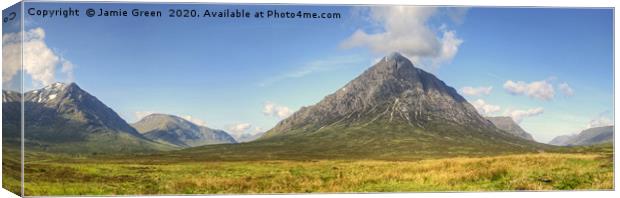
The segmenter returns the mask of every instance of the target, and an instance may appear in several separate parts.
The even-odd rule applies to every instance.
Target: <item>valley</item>
[[[432,74],[415,67],[411,61],[397,52],[385,57],[339,89],[315,104],[301,108],[259,136],[233,136],[229,132],[196,124],[179,116],[156,113],[145,116],[135,123],[130,124],[104,103],[74,83],[56,83],[24,93],[25,159],[25,192],[27,196],[60,195],[106,195],[266,193],[467,191],[564,190],[613,190],[613,126],[588,129],[561,146],[539,143],[510,117],[484,117],[458,92]],[[19,188],[19,118],[21,94],[5,91],[3,95],[3,154],[3,185],[16,193]]]

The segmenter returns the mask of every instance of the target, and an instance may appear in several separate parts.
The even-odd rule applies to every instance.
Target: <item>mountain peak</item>
[[[162,142],[182,147],[200,146],[209,144],[230,143],[236,143],[233,137],[226,132],[221,130],[217,130],[202,126],[199,126],[187,120],[177,116],[167,114],[155,113],[144,117],[132,125],[138,132],[144,135],[148,138],[155,141]]]
[[[87,92],[80,88],[77,84],[73,82],[69,83],[55,82],[44,87],[40,89],[32,90],[25,93],[25,101],[28,101],[38,103],[42,103],[57,102],[64,98],[71,97],[75,97],[82,98],[79,96],[89,95]]]
[[[37,146],[57,151],[76,152],[117,152],[140,151],[149,151],[163,149],[171,149],[171,146],[156,143],[148,139],[139,133],[124,120],[113,110],[95,97],[80,88],[74,83],[65,83],[57,82],[35,90],[24,93],[23,118],[25,123],[31,123],[25,126],[27,131],[25,139],[37,141]],[[65,143],[72,146],[61,146]]]
[[[158,113],[154,113],[150,114],[142,118],[142,119],[146,119],[161,118],[178,118],[177,116],[168,114]]]
[[[504,131],[516,136],[524,139],[529,140],[535,141],[532,136],[532,135],[528,133],[523,129],[509,116],[500,116],[496,117],[486,117],[487,119],[488,120],[492,122],[495,126]]]
[[[317,104],[304,108],[282,121],[268,133],[266,137],[296,129],[302,129],[306,131],[312,131],[336,123],[358,124],[364,125],[370,122],[382,122],[387,123],[399,121],[418,128],[423,128],[427,125],[441,121],[452,123],[456,125],[471,126],[488,129],[496,129],[493,125],[477,113],[473,106],[457,93],[455,89],[449,86],[432,74],[415,67],[411,61],[399,53],[395,52],[388,55],[337,91],[327,96]]]
[[[70,92],[77,91],[84,91],[74,82],[67,83],[61,82],[57,82],[50,84],[40,89],[29,91],[35,93],[41,92],[50,93],[56,93],[64,91]]]
[[[397,52],[393,52],[383,58],[383,59],[367,70],[367,72],[373,72],[385,76],[393,76],[400,79],[412,79],[412,77],[419,75],[422,71],[416,68],[410,60],[404,56]]]
[[[20,102],[21,100],[21,93],[9,90],[3,90],[2,93],[2,101],[3,103],[10,102]]]
[[[127,132],[137,137],[144,138],[134,129],[121,118],[110,108],[94,96],[82,89],[75,83],[66,83],[56,82],[40,89],[29,91],[24,94],[25,108],[29,108],[36,112],[47,112],[56,115],[63,115],[67,117],[71,117],[75,122],[87,123],[93,126]],[[30,117],[36,117],[33,115]]]
[[[387,61],[396,61],[400,60],[407,59],[407,58],[403,56],[403,55],[398,52],[393,52],[384,57],[384,59]]]
[[[69,85],[69,84],[61,82],[57,82],[50,84],[42,88],[47,90],[52,89],[64,89],[68,87]],[[75,83],[70,83],[73,84]]]
[[[200,127],[190,122],[177,116],[173,115],[158,113],[154,113],[144,117],[137,122],[133,124],[136,129],[140,132],[151,131],[157,128],[166,128],[177,127],[181,126],[185,128],[191,128],[196,130]]]

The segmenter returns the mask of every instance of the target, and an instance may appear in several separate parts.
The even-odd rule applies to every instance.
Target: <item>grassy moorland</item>
[[[202,146],[152,155],[149,160],[158,161],[169,158],[189,162],[197,160],[206,161],[281,160],[379,160],[421,160],[464,156],[479,157],[494,155],[533,153],[544,151],[557,151],[559,147],[524,140],[514,136],[502,133],[489,131],[465,130],[461,128],[447,124],[428,124],[424,130],[399,121],[389,122],[364,122],[364,124],[334,124],[312,132],[292,130],[286,134],[241,144],[227,144]]]
[[[64,156],[39,153],[27,153],[25,194],[30,196],[39,195],[123,195],[150,194],[210,194],[233,193],[294,193],[317,192],[405,192],[428,191],[499,191],[530,190],[613,189],[613,152],[611,144],[599,146],[568,148],[556,153],[535,153],[464,157],[452,157],[416,160],[374,160],[370,159],[350,160],[325,159],[321,160],[262,160],[228,161],[200,159],[195,161],[179,160],[172,155],[160,156],[155,160],[153,155],[136,156],[100,157],[90,155],[82,156]]]
[[[16,194],[21,194],[21,154],[19,149],[19,145],[14,145],[6,146],[8,145],[5,141],[2,150],[2,187]]]

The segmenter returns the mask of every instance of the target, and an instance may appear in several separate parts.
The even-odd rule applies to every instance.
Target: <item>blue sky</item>
[[[336,90],[368,68],[372,63],[391,51],[399,51],[411,59],[417,66],[433,73],[449,85],[457,89],[485,115],[510,115],[538,140],[545,142],[558,135],[575,133],[589,127],[613,123],[613,38],[612,9],[487,8],[369,7],[272,6],[175,5],[174,8],[194,8],[201,14],[203,10],[244,9],[251,11],[272,9],[296,11],[337,12],[343,14],[341,19],[189,19],[114,17],[43,18],[26,15],[26,29],[31,31],[36,41],[44,42],[56,57],[50,64],[54,72],[53,79],[35,73],[26,76],[26,88],[40,87],[51,81],[73,81],[114,109],[129,122],[135,122],[139,117],[152,112],[176,114],[213,128],[225,129],[237,134],[268,130],[283,118],[303,106],[312,105]],[[167,10],[168,5],[71,4],[72,8],[100,7],[130,10],[134,8]],[[70,7],[62,4],[29,3],[25,7],[47,8]]]

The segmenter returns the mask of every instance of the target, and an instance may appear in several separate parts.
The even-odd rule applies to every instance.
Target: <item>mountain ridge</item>
[[[237,143],[237,141],[228,133],[222,130],[212,129],[204,126],[200,126],[182,118],[174,115],[164,114],[153,114],[146,116],[132,125],[139,132],[151,140],[174,145],[185,148],[205,145],[216,144]]]
[[[29,91],[24,93],[24,120],[26,144],[29,148],[57,152],[80,153],[90,152],[97,153],[140,152],[152,152],[162,150],[172,150],[172,147],[151,141],[139,133],[114,111],[94,96],[82,89],[75,83],[64,83],[56,82],[42,88]],[[20,115],[19,112],[6,112],[10,114]]]
[[[589,128],[584,130],[577,134],[569,135],[564,135],[556,137],[549,142],[549,144],[560,146],[582,146],[598,144],[610,142],[614,141],[613,137],[614,135],[614,125],[605,126]]]
[[[535,141],[531,134],[527,132],[518,125],[511,117],[507,116],[498,116],[496,117],[486,117],[487,119],[493,123],[496,127],[516,136],[528,140]]]

